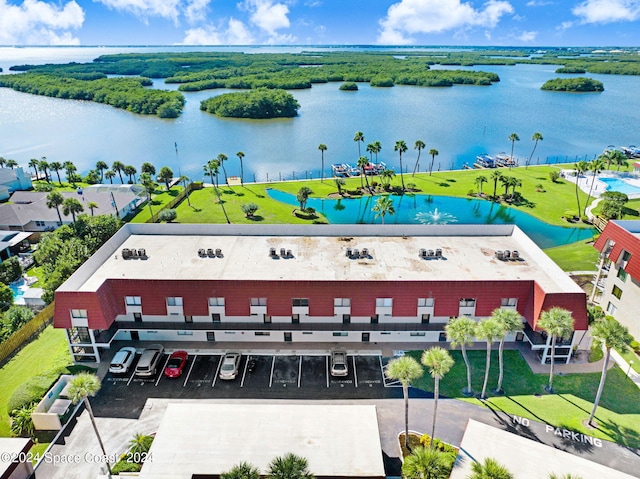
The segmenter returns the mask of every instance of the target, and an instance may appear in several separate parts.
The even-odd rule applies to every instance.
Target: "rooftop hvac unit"
[[[216,248],[218,249],[215,249],[215,253],[216,257],[221,258],[222,258],[223,254],[222,256],[222,250],[220,248]]]
[[[290,250],[290,249],[286,251],[286,258],[291,258],[293,257],[292,250]]]
[[[505,260],[509,260],[511,258],[511,254],[510,250],[504,250],[503,255],[504,253],[504,258]]]
[[[146,258],[146,250],[144,248],[140,248],[139,250],[138,248],[138,256],[142,258]]]
[[[504,252],[501,250],[497,250],[495,253],[495,257],[500,260],[504,260]]]
[[[212,248],[208,248],[207,251],[207,256],[212,257],[216,256],[215,255],[214,252]]]
[[[435,254],[434,250],[430,249],[428,249],[427,251],[427,255],[430,259],[431,258],[435,256]]]
[[[511,254],[511,259],[516,261],[520,259],[520,255],[518,250],[513,250]]]
[[[282,257],[286,257],[286,252],[285,248],[280,248],[280,256]]]
[[[200,248],[199,250],[198,248],[198,256],[201,257],[205,257],[207,256],[206,251],[204,248]]]
[[[271,258],[277,257],[276,250],[276,248],[272,247],[271,247],[269,251],[269,254]]]
[[[361,258],[367,258],[369,257],[369,253],[368,248],[363,248],[360,255]]]
[[[437,258],[441,258],[442,256],[442,249],[438,248],[435,251],[435,255]]]
[[[131,257],[136,258],[138,255],[137,250],[135,249],[131,249],[130,252]]]
[[[359,255],[359,251],[358,249],[354,249],[352,255],[352,257],[357,258],[359,258],[360,254]]]
[[[123,248],[121,253],[123,258],[124,259],[128,259],[131,255],[131,250],[128,248]]]
[[[427,254],[427,253],[426,249],[422,248],[419,251],[419,256],[422,258],[426,258]]]
[[[352,249],[350,248],[346,248],[346,256],[350,258],[351,257],[353,253],[352,254]]]

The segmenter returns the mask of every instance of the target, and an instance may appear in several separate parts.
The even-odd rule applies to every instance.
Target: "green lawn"
[[[545,253],[565,271],[597,271],[598,252],[593,246],[593,242],[577,242],[571,244],[545,249]]]
[[[182,191],[183,187],[178,185],[176,185],[168,191],[163,187],[155,190],[151,202],[151,208],[155,215],[164,206],[172,201]],[[130,220],[131,223],[145,223],[151,216],[151,214],[148,203],[145,202],[139,209],[135,217]]]
[[[454,367],[440,382],[441,395],[462,400],[560,427],[566,428],[635,448],[640,447],[640,389],[616,366],[608,372],[604,392],[596,415],[599,425],[598,429],[589,429],[583,423],[589,416],[600,378],[600,373],[556,375],[553,383],[556,394],[547,394],[543,387],[548,384],[548,374],[534,374],[518,351],[505,351],[505,377],[502,388],[506,391],[506,396],[493,396],[489,390],[496,387],[498,374],[498,360],[497,351],[493,351],[489,380],[487,389],[490,397],[485,403],[474,398],[465,398],[460,392],[466,385],[466,370],[460,350],[450,351],[455,361]],[[485,350],[469,351],[472,373],[472,386],[476,392],[480,392],[484,378]],[[433,392],[433,381],[426,370],[424,377],[414,383],[416,387]],[[409,353],[419,359],[421,350]]]
[[[640,198],[635,199],[631,199],[625,206],[624,214],[622,219],[639,219],[640,215]],[[600,202],[592,211],[593,214],[597,216],[597,215],[601,214],[602,208],[602,202]]]
[[[9,398],[18,387],[32,377],[37,375],[50,373],[54,374],[68,372],[67,368],[72,362],[68,347],[64,330],[48,326],[40,335],[37,340],[33,341],[26,346],[6,364],[0,370],[0,418],[0,437],[10,437],[11,435],[7,406]]]
[[[619,351],[618,352],[631,366],[635,372],[640,373],[640,358],[633,350],[629,348],[626,352],[623,353]]]

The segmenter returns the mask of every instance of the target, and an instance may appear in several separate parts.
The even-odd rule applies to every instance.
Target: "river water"
[[[227,172],[236,176],[240,170],[236,152],[244,151],[245,181],[259,181],[319,176],[320,160],[319,143],[326,143],[325,174],[330,174],[330,163],[355,163],[359,155],[353,136],[356,131],[363,131],[365,138],[362,154],[367,143],[379,140],[383,147],[378,159],[398,169],[398,156],[392,149],[396,140],[405,140],[410,149],[403,157],[404,166],[413,168],[417,153],[412,146],[419,139],[439,151],[434,169],[450,169],[473,163],[478,153],[511,152],[509,135],[516,131],[522,140],[515,143],[515,156],[528,159],[533,147],[532,134],[539,131],[545,139],[538,144],[532,163],[574,161],[577,156],[591,159],[609,145],[640,144],[640,76],[587,75],[604,82],[605,92],[597,94],[572,94],[540,91],[543,82],[558,76],[553,65],[518,65],[514,66],[481,66],[476,68],[497,73],[502,81],[491,86],[456,86],[449,88],[425,88],[405,86],[374,88],[360,83],[358,92],[341,92],[338,83],[318,84],[311,89],[292,92],[301,105],[298,117],[291,119],[261,120],[221,119],[199,110],[200,100],[226,92],[220,89],[186,94],[186,106],[181,118],[169,120],[137,115],[100,104],[40,97],[0,88],[0,155],[26,165],[30,158],[47,157],[48,161],[73,161],[81,172],[87,172],[99,159],[111,164],[115,160],[138,167],[147,160],[159,167],[166,165],[195,180],[203,179],[202,164],[221,153],[228,155]],[[6,75],[11,64],[88,61],[102,54],[139,51],[175,51],[186,47],[53,48],[0,48],[0,65]],[[310,47],[261,47],[245,49],[249,52],[309,51]],[[177,88],[156,79],[154,88]],[[424,151],[419,168],[424,171],[429,163]],[[192,50],[240,50],[236,48],[188,48]]]

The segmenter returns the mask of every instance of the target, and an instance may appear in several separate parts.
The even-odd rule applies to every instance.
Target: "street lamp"
[[[630,370],[633,364],[633,360],[630,360],[629,363],[627,374],[628,377],[630,373]]]

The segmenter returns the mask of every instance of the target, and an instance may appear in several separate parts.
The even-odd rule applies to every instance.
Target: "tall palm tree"
[[[431,447],[435,448],[435,429],[437,413],[437,409],[439,394],[439,382],[450,370],[454,366],[454,361],[448,351],[438,346],[436,346],[422,352],[421,363],[428,368],[431,376],[434,380],[434,405],[431,435]]]
[[[421,152],[421,150],[425,148],[425,143],[421,140],[417,140],[414,145],[414,149],[418,149],[418,154],[417,158],[412,175],[413,176],[415,176],[415,174],[418,168]]]
[[[92,218],[94,215],[94,209],[98,208],[99,206],[98,204],[92,201],[90,201],[87,203],[87,207],[90,209]]]
[[[402,154],[406,152],[408,148],[404,140],[400,140],[395,142],[394,151],[399,151],[400,169],[400,173],[402,185],[402,189],[403,193],[405,191],[405,187],[403,175]]]
[[[493,198],[496,198],[497,188],[497,182],[501,180],[503,176],[501,172],[497,170],[495,170],[490,174],[490,178],[493,182],[494,186],[493,191]]]
[[[74,164],[74,163],[70,161],[67,161],[63,163],[63,167],[65,170],[65,174],[68,182],[72,184],[73,185],[75,185],[76,174],[77,168]]]
[[[95,167],[98,172],[99,170],[101,180],[100,181],[102,184],[104,180],[104,173],[108,168],[108,166],[106,162],[99,160],[101,161],[97,161]]]
[[[376,160],[375,163],[378,164],[378,155],[381,151],[382,149],[382,145],[380,141],[378,140],[377,140],[373,142],[373,147],[374,147],[372,151],[375,156],[376,156]]]
[[[620,167],[624,165],[626,166],[628,158],[627,157],[622,151],[618,150],[613,150],[610,155],[612,162],[617,165],[617,171],[620,171]]]
[[[594,185],[597,174],[601,172],[604,167],[604,164],[602,160],[602,157],[598,157],[587,164],[589,165],[588,170],[592,172],[593,175],[589,191],[587,200],[585,203],[584,212],[581,214],[586,214],[586,212]]]
[[[452,348],[460,346],[462,355],[464,360],[467,372],[467,387],[463,389],[462,393],[468,396],[473,394],[471,383],[471,369],[466,350],[467,345],[471,346],[473,343],[473,339],[475,334],[476,322],[467,316],[460,316],[460,317],[452,319],[449,322],[445,327],[445,331]]]
[[[84,211],[83,205],[75,198],[70,197],[65,199],[62,204],[62,212],[65,216],[72,215],[72,219],[75,224],[76,219],[76,215]]]
[[[589,163],[585,161],[580,161],[574,164],[574,168],[576,172],[576,180],[575,189],[577,205],[578,209],[577,216],[579,217],[581,214],[582,210],[581,210],[579,194],[579,181],[580,175],[584,174],[589,168]]]
[[[468,479],[515,479],[515,476],[505,467],[492,458],[485,458],[484,462],[482,463],[475,461],[471,464],[472,474],[468,476]]]
[[[593,420],[595,413],[600,401],[606,379],[608,364],[610,359],[611,349],[614,348],[623,353],[628,350],[628,342],[632,339],[629,334],[628,329],[612,318],[606,318],[595,321],[591,327],[591,334],[597,346],[605,349],[605,359],[601,373],[601,377],[591,413],[588,421],[589,425],[593,426]]]
[[[530,155],[530,157],[526,164],[526,168],[531,162],[532,158],[537,146],[538,142],[543,140],[543,137],[541,133],[537,132],[535,132],[532,136],[532,141],[535,141],[534,146]]]
[[[217,188],[217,181],[219,173],[219,167],[220,165],[218,159],[213,159],[209,161],[204,165],[204,172],[210,176],[212,185]]]
[[[33,168],[35,172],[35,176],[37,180],[38,178],[38,170],[39,162],[37,159],[33,158],[29,160],[28,166]]]
[[[499,349],[499,376],[496,391],[498,393],[502,393],[502,384],[504,376],[504,362],[503,353],[505,340],[507,334],[516,332],[522,329],[522,324],[521,315],[515,310],[503,308],[494,309],[491,316],[502,326],[503,332],[500,336]]]
[[[6,164],[5,166],[10,168],[11,169],[15,169],[13,168],[18,166],[18,165],[17,161],[13,159],[8,159],[7,161],[6,159]]]
[[[432,173],[433,167],[434,166],[435,156],[437,156],[439,155],[439,151],[436,149],[434,148],[429,150],[429,156],[430,154],[432,158],[429,169],[429,174],[431,177]]]
[[[436,449],[421,446],[415,448],[410,455],[405,457],[402,466],[402,476],[406,479],[449,479],[455,458],[451,455]]]
[[[479,175],[474,181],[474,182],[478,188],[478,194],[481,195],[482,193],[482,185],[487,182],[487,178],[483,175]]]
[[[130,165],[126,165],[123,170],[124,174],[128,176],[129,178],[129,183],[134,184],[135,182],[135,175],[137,174],[137,170],[134,166]]]
[[[100,389],[101,385],[100,380],[97,375],[84,372],[75,375],[71,378],[68,392],[68,396],[75,405],[82,399],[87,411],[104,457],[108,457],[104,444],[98,430],[88,396],[94,397]],[[105,463],[110,477],[112,473],[111,467],[107,459]]]
[[[375,204],[372,209],[376,214],[375,217],[380,217],[383,225],[386,214],[393,215],[395,212],[395,208],[391,199],[387,196],[382,196],[377,199]]]
[[[7,159],[3,158],[5,157],[0,156],[0,168],[4,168],[6,164],[7,160]]]
[[[191,206],[190,199],[190,193],[188,188],[187,183],[190,182],[190,178],[184,175],[180,175],[179,182],[182,182],[186,192],[186,197],[188,204],[188,206]]]
[[[104,174],[104,177],[110,180],[110,184],[113,184],[113,179],[116,175],[116,173],[112,170],[108,169],[110,170],[106,170]]]
[[[485,374],[481,396],[482,399],[486,398],[486,391],[490,368],[492,342],[501,335],[503,331],[502,326],[495,318],[489,317],[479,322],[476,327],[475,336],[479,339],[484,339],[486,342],[486,355]]]
[[[241,151],[237,151],[236,155],[239,159],[240,163],[241,175],[241,186],[245,185],[244,184],[244,180],[243,179],[244,175],[243,166],[243,159],[245,155],[245,153]]]
[[[379,174],[382,183],[386,185],[390,185],[391,181],[395,175],[395,171],[391,169],[387,168],[386,168]]]
[[[50,166],[48,162],[46,161],[47,159],[46,157],[42,157],[40,161],[38,163],[40,170],[44,173],[46,182],[48,183],[50,182],[49,177],[48,170]]]
[[[64,168],[63,167],[61,163],[57,162],[51,162],[49,166],[52,170],[56,172],[60,187],[62,184],[60,176],[60,170]]]
[[[519,178],[513,177],[509,177],[509,179],[508,186],[512,188],[511,198],[515,197],[516,188],[522,186],[522,182]]]
[[[508,138],[511,143],[512,143],[511,154],[511,160],[513,164],[513,158],[514,146],[516,141],[520,141],[520,139],[517,133],[513,132],[515,133],[510,134]]]
[[[321,151],[321,182],[324,182],[324,175],[325,171],[324,166],[324,153],[327,149],[327,146],[322,143],[318,145],[318,150]]]
[[[62,222],[61,215],[59,207],[63,204],[64,198],[62,194],[56,191],[52,191],[47,195],[46,204],[48,208],[56,208],[57,214],[59,219],[59,223],[61,226]]]
[[[504,197],[505,201],[508,193],[508,190],[510,186],[510,183],[511,177],[507,176],[501,176],[500,181],[505,189]]]
[[[260,479],[261,475],[259,469],[251,464],[243,461],[233,467],[229,471],[220,473],[220,479]]]
[[[367,185],[367,189],[370,193],[370,186],[369,188],[368,178],[366,174],[365,168],[369,163],[369,159],[363,156],[358,159],[357,164],[357,165],[361,172],[361,188],[364,189],[363,178],[365,179]]]
[[[549,310],[541,313],[537,326],[545,331],[551,338],[551,357],[549,383],[546,390],[551,393],[553,392],[553,377],[555,354],[557,338],[568,339],[571,335],[574,329],[574,319],[571,315],[571,312],[565,309],[557,307],[554,307]]]
[[[353,140],[355,141],[353,142],[357,142],[358,148],[358,159],[361,155],[360,144],[365,142],[364,141],[364,136],[363,132],[359,131],[357,131],[354,136]]]
[[[296,455],[292,453],[287,453],[286,455],[277,457],[272,460],[268,467],[267,479],[314,479],[314,475],[309,471],[307,459]]]
[[[116,161],[112,163],[111,169],[119,175],[121,182],[121,184],[124,184],[122,173],[123,173],[125,165],[121,162],[120,161]]]
[[[147,196],[147,200],[151,216],[153,219],[152,201],[152,197],[150,196],[154,193],[156,186],[157,188],[157,183],[153,179],[150,173],[146,172],[142,172],[140,176],[140,181],[144,189]]]
[[[154,165],[152,163],[148,162],[144,162],[141,166],[141,173],[147,173],[151,175],[153,177],[156,173],[156,169]]]
[[[304,186],[299,189],[299,190],[297,194],[297,201],[299,202],[301,211],[302,210],[306,210],[306,206],[309,196],[314,193],[313,192],[310,187]]]
[[[159,181],[161,181],[165,183],[167,191],[171,190],[170,189],[170,184],[173,178],[174,174],[172,170],[167,166],[163,166],[160,170],[158,176]]]
[[[405,410],[405,447],[409,450],[409,428],[408,423],[409,413],[409,404],[408,389],[412,382],[422,376],[424,371],[416,359],[410,356],[403,356],[393,359],[388,363],[385,374],[390,379],[398,380],[402,384]]]
[[[341,195],[342,195],[342,187],[344,187],[346,183],[346,180],[342,178],[335,178],[334,181],[335,184],[338,189],[338,194]]]
[[[225,184],[228,184],[228,178],[225,166],[224,167],[224,162],[228,160],[228,157],[223,153],[222,153],[218,155],[216,159],[218,160],[220,166],[222,167],[225,179]]]

